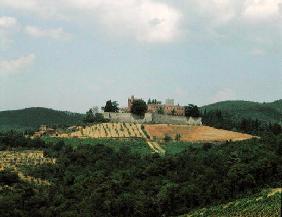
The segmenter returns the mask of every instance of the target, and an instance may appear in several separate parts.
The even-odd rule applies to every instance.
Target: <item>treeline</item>
[[[20,110],[4,111],[0,112],[0,131],[4,131],[15,130],[23,132],[26,130],[37,130],[40,126],[44,124],[50,127],[55,128],[63,128],[69,126],[81,124],[83,119],[84,115],[77,113],[68,112],[62,111],[57,111],[52,109],[36,107],[34,108],[28,108]]]
[[[0,132],[0,151],[2,150],[6,150],[20,148],[30,149],[31,148],[35,149],[38,148],[47,148],[47,146],[44,141],[39,138],[32,139],[24,134],[14,131],[10,131],[8,132]]]
[[[280,124],[276,123],[267,122],[256,119],[246,118],[235,118],[230,114],[228,112],[224,112],[220,110],[214,110],[208,112],[204,111],[202,114],[202,118],[203,124],[217,128],[222,129],[230,130],[257,135],[263,135],[269,133],[276,135],[278,135],[282,133],[282,128]]]
[[[44,187],[33,186],[28,183],[24,183],[16,178],[12,172],[0,172],[0,181],[1,187],[7,185],[11,188],[0,188],[0,216],[34,216],[38,217],[59,216],[82,216],[86,217],[101,216],[133,216],[137,217],[158,216],[173,216],[186,213],[195,208],[210,205],[216,202],[223,202],[237,197],[244,193],[251,193],[264,186],[279,184],[282,179],[282,136],[272,136],[266,138],[218,145],[206,144],[201,145],[197,148],[190,147],[185,151],[177,155],[160,156],[156,154],[144,156],[132,153],[125,147],[117,151],[103,145],[81,145],[74,149],[62,142],[50,146],[48,150],[49,155],[57,158],[57,163],[52,166],[42,166],[29,169],[29,175],[50,180],[53,185]]]

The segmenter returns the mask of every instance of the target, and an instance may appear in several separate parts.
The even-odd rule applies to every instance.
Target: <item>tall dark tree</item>
[[[132,105],[131,111],[132,113],[140,116],[144,116],[148,109],[146,102],[144,100],[140,99],[141,100],[135,100]]]
[[[92,108],[93,109],[89,109],[89,111],[87,111],[83,121],[86,123],[101,123],[106,122],[108,121],[104,118],[103,114],[99,113],[94,109]]]
[[[281,125],[280,125],[276,123],[271,126],[271,130],[273,134],[277,135],[281,133],[282,133],[282,129]]]
[[[89,109],[89,111],[87,111],[85,116],[84,121],[86,123],[94,123],[95,119],[95,117],[94,113],[92,109]]]
[[[106,103],[106,104],[104,108],[104,112],[117,112],[119,111],[119,107],[117,106],[119,106],[117,102],[118,101],[114,101],[108,100]]]
[[[191,104],[185,107],[185,116],[188,117],[200,117],[200,113],[199,109],[197,105],[193,105]]]

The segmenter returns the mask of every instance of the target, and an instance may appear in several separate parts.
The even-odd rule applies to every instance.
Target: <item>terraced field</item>
[[[276,189],[263,190],[260,194],[233,201],[229,203],[202,209],[196,210],[186,215],[180,217],[202,217],[206,216],[217,217],[232,217],[236,216],[245,217],[281,217],[281,188],[274,188]]]
[[[90,126],[84,127],[86,128],[80,127],[77,131],[67,134],[62,134],[58,136],[60,137],[83,138],[146,138],[145,134],[144,133],[141,128],[141,124],[127,123],[101,123],[103,124],[98,124]]]
[[[139,138],[147,140],[147,145],[151,150],[153,152],[162,154],[166,154],[166,147],[157,143],[157,141],[163,141],[166,136],[168,136],[175,140],[177,136],[179,137],[175,145],[170,144],[169,148],[172,149],[178,148],[177,149],[181,150],[187,146],[187,142],[195,143],[202,142],[215,142],[236,141],[244,140],[253,138],[253,136],[246,134],[224,130],[221,130],[206,126],[173,125],[163,124],[144,124],[144,125],[132,123],[102,123],[84,127],[80,126],[76,128],[76,131],[67,133],[62,133],[55,137],[66,139],[118,139]],[[95,141],[90,141],[74,141],[74,143],[87,142],[91,145]],[[110,141],[111,146],[114,144],[118,145],[117,142]],[[104,144],[107,141],[98,141]],[[140,149],[140,144],[138,144],[138,149]],[[172,152],[178,152],[177,150],[173,150]],[[179,143],[181,146],[179,149]]]
[[[179,125],[157,124],[155,125],[144,125],[146,131],[151,139],[155,138],[158,139],[163,139],[167,135],[174,139],[178,133],[180,136],[180,140],[187,142],[223,142],[229,140],[233,141],[237,141],[250,139],[254,136],[231,131],[216,129],[211,127],[205,126],[197,126]]]
[[[0,151],[0,171],[2,171],[6,169],[11,169],[16,172],[21,179],[25,181],[31,182],[37,184],[43,185],[47,185],[51,184],[48,181],[37,178],[30,176],[24,174],[23,168],[27,167],[40,165],[45,164],[54,164],[56,163],[56,159],[45,157],[43,151],[24,150],[26,151]]]

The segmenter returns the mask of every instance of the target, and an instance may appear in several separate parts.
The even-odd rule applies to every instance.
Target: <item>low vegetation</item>
[[[180,217],[201,217],[205,216],[228,217],[232,217],[236,216],[251,217],[255,216],[270,217],[281,217],[281,188],[276,188],[274,189],[264,189],[262,192],[235,200],[228,203],[223,204],[206,208],[196,210],[186,215]]]
[[[115,151],[118,151],[122,149],[128,149],[126,150],[132,153],[136,153],[142,155],[147,155],[152,154],[152,151],[148,146],[145,140],[140,138],[132,139],[133,138],[129,139],[124,138],[120,139],[102,138],[94,138],[96,139],[90,138],[64,138],[48,137],[48,136],[42,138],[45,143],[49,146],[52,146],[52,144],[60,144],[69,146],[74,149],[75,149],[82,145],[89,145],[93,146],[102,144],[111,149]]]

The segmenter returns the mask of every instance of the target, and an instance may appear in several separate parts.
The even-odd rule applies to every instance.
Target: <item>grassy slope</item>
[[[0,112],[0,130],[5,130],[16,129],[20,130],[31,129],[37,129],[40,125],[44,124],[51,125],[72,125],[77,123],[81,123],[82,115],[77,113],[73,113],[61,111],[58,111],[50,109],[38,107],[28,108],[20,110],[4,111]]]
[[[183,142],[178,142],[172,141],[161,145],[161,147],[166,151],[166,155],[167,154],[175,155],[184,151],[190,147],[197,148],[201,148],[202,146],[203,145],[199,143]]]
[[[202,111],[206,110],[207,112],[210,111],[219,110],[227,112],[231,115],[233,119],[242,118],[247,118],[258,119],[264,121],[278,122],[282,123],[282,100],[278,100],[270,103],[261,103],[246,101],[227,101],[219,102],[205,106],[201,107]]]
[[[265,217],[279,217],[281,214],[281,188],[279,193],[277,188],[272,190],[264,190],[259,194],[236,200],[229,203],[196,210],[186,215],[181,216],[184,217],[202,217],[206,216],[227,217],[231,217],[235,216],[248,217],[258,216]]]
[[[67,144],[72,146],[75,147],[82,144],[93,145],[102,144],[113,149],[114,150],[119,150],[124,147],[127,147],[131,152],[136,153],[143,155],[147,155],[152,153],[152,152],[148,146],[144,139],[119,139],[103,138],[99,139],[85,138],[61,138],[47,137],[43,137],[43,140],[48,143],[55,143],[61,140],[62,140]]]

